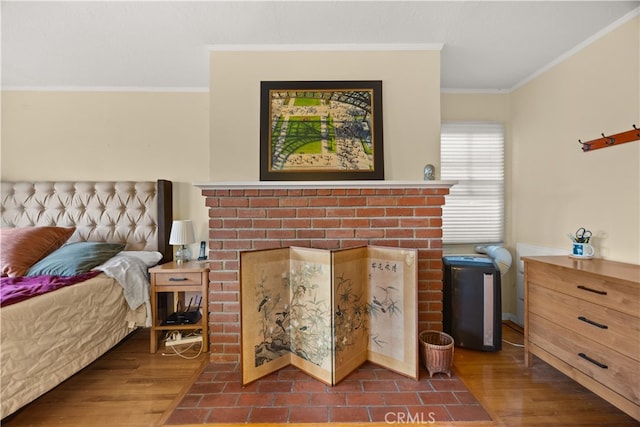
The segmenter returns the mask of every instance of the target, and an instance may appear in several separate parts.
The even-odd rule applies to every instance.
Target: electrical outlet
[[[169,339],[165,341],[166,346],[173,346],[185,344],[190,344],[200,342],[202,342],[202,336],[200,335],[195,335],[191,336],[186,336],[178,337],[175,339]]]

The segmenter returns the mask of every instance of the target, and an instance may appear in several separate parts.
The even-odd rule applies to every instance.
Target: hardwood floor
[[[158,425],[165,411],[170,410],[178,397],[182,395],[195,379],[208,360],[207,354],[202,354],[194,360],[186,360],[176,356],[163,356],[161,351],[155,354],[149,354],[149,329],[141,329],[134,333],[101,358],[51,391],[2,421],[2,427],[35,426],[108,426],[112,427],[127,426],[151,426]]]
[[[503,350],[497,353],[486,353],[456,348],[454,359],[454,368],[465,384],[490,414],[496,426],[638,426],[640,423],[632,418],[536,357],[531,368],[524,367],[523,349],[503,341]],[[518,344],[523,344],[523,333],[519,327],[508,322],[503,325],[503,340]]]
[[[2,425],[7,427],[56,425],[73,426],[150,426],[161,425],[206,362],[205,354],[194,361],[148,353],[148,330],[141,330],[92,365],[9,418],[2,421]],[[490,414],[494,422],[462,422],[454,425],[477,426],[639,426],[639,422],[628,416],[537,358],[531,369],[523,366],[523,349],[504,342],[502,352],[488,353],[456,348],[454,356],[454,370]],[[507,341],[520,344],[523,338],[518,328],[504,324],[502,337]],[[350,424],[351,427],[368,426],[372,424]]]

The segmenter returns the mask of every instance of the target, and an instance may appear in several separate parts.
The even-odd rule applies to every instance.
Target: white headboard
[[[163,255],[163,262],[172,260],[172,249],[168,242],[172,218],[172,182],[165,180],[136,182],[130,181],[85,181],[73,182],[69,181],[1,182],[1,227],[58,226],[77,227],[69,241],[92,241],[125,243],[128,250],[160,251]]]

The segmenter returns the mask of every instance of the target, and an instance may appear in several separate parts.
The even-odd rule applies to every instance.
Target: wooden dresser
[[[636,419],[640,421],[640,266],[598,259],[579,260],[564,256],[523,257],[525,264],[525,366],[531,366],[533,354],[543,360]]]

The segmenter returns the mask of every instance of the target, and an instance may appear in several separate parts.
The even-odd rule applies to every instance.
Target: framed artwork
[[[265,181],[350,180],[384,180],[382,109],[382,81],[261,81],[260,141],[260,180]]]

